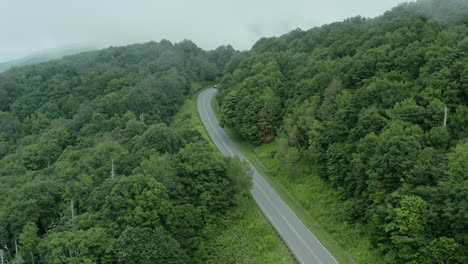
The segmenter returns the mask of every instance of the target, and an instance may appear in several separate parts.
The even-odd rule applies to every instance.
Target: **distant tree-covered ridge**
[[[223,124],[232,128],[243,138],[254,144],[263,144],[275,141],[280,145],[274,157],[293,170],[300,166],[319,169],[321,177],[338,190],[348,210],[344,220],[364,224],[371,232],[374,244],[384,256],[383,263],[468,263],[468,61],[468,2],[461,0],[426,0],[399,6],[374,19],[357,17],[305,31],[298,29],[280,37],[264,38],[258,41],[250,51],[235,55],[227,65],[225,75],[220,85],[219,99]]]
[[[237,161],[224,159],[188,124],[174,128],[169,126],[180,106],[204,82],[212,82],[222,73],[224,66],[235,52],[229,45],[210,52],[203,51],[190,41],[173,44],[168,41],[161,41],[84,53],[51,62],[14,69],[0,75],[0,253],[5,263],[202,263],[209,251],[199,249],[203,243],[217,235],[216,226],[226,221],[226,214],[238,205],[249,190],[244,167]]]

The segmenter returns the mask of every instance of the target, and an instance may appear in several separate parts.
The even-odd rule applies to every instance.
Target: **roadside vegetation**
[[[245,263],[294,263],[289,252],[255,207],[249,192],[251,181],[241,161],[222,157],[209,140],[200,122],[192,97],[207,83],[213,83],[223,65],[235,51],[226,46],[207,53],[189,41],[173,44],[167,40],[85,53],[46,63],[13,69],[0,75],[0,207],[0,256],[3,263],[12,264],[27,263],[207,263],[237,263],[239,259]]]
[[[222,124],[239,147],[312,231],[341,263],[468,263],[467,203],[468,185],[468,2],[464,0],[421,0],[414,3],[403,4],[374,19],[357,17],[304,31],[299,29],[279,37],[262,38],[248,51],[238,52],[228,45],[206,52],[187,39],[177,44],[165,40],[87,52],[46,63],[14,68],[0,74],[0,257],[2,264],[155,263],[181,264],[190,263],[295,263],[293,257],[256,206],[249,191],[251,180],[246,165],[238,160],[221,156],[209,138],[197,113],[196,95],[209,84],[218,83],[219,93],[215,106]]]
[[[228,216],[224,222],[218,223],[216,231],[218,235],[213,237],[205,242],[202,250],[207,252],[206,257],[203,263],[210,263],[214,264],[221,263],[237,263],[254,264],[261,263],[270,264],[297,263],[289,250],[273,228],[263,215],[253,199],[250,195],[245,195],[241,204],[234,210],[229,212]],[[217,153],[218,151],[215,145],[211,140],[199,116],[197,108],[197,98],[201,90],[190,99],[188,98],[175,117],[171,127],[190,127],[199,132],[204,139],[210,142],[210,145]],[[210,85],[203,85],[202,87],[207,87]]]
[[[262,164],[270,180],[292,207],[300,208],[310,228],[326,232],[318,235],[336,256],[340,246],[359,263],[463,263],[468,261],[466,198],[468,194],[468,117],[467,69],[468,61],[468,2],[458,0],[443,1],[423,0],[415,3],[403,4],[374,19],[357,17],[305,31],[298,29],[280,37],[264,38],[258,41],[250,51],[235,55],[227,65],[224,77],[219,85],[220,122],[254,147],[246,147]]]
[[[256,146],[244,140],[231,127],[224,127],[225,131],[236,146],[249,160],[266,179],[269,183],[301,220],[330,252],[339,263],[379,263],[379,253],[371,247],[369,237],[366,233],[365,228],[342,220],[343,204],[337,191],[321,179],[316,172],[303,172],[286,170],[283,165],[278,162],[274,155],[278,147],[276,142]],[[214,99],[211,104],[219,120],[220,115],[218,102]]]

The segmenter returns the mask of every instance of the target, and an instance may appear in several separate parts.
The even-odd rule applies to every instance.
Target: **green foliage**
[[[235,52],[231,49],[221,49],[211,53],[205,52],[189,41],[173,44],[167,41],[162,41],[85,53],[42,64],[19,68],[0,75],[0,95],[3,95],[0,116],[0,186],[4,191],[0,192],[0,241],[5,263],[201,263],[198,253],[203,242],[215,239],[220,234],[204,231],[232,221],[226,214],[237,208],[250,187],[248,177],[240,174],[249,172],[238,162],[222,159],[191,124],[169,127],[181,105],[201,87],[200,82],[211,81],[221,74],[226,63]]]
[[[422,0],[415,3],[403,4],[375,19],[353,18],[305,31],[299,29],[277,38],[262,38],[249,51],[241,53],[226,45],[207,53],[188,40],[173,44],[167,40],[85,53],[46,63],[13,69],[0,75],[0,244],[7,263],[203,263],[235,263],[234,259],[248,263],[276,261],[267,251],[275,241],[271,236],[255,243],[262,257],[252,252],[238,256],[250,243],[229,246],[226,254],[213,254],[209,250],[225,248],[226,244],[248,236],[218,231],[236,221],[229,212],[243,206],[251,183],[244,163],[221,158],[207,142],[199,124],[189,115],[169,126],[185,99],[199,89],[199,83],[220,79],[221,124],[231,127],[244,139],[256,145],[277,141],[278,149],[268,152],[268,158],[283,166],[293,185],[298,186],[301,203],[310,204],[318,182],[332,186],[341,200],[333,202],[337,212],[326,217],[333,223],[350,221],[340,226],[362,225],[368,230],[372,243],[382,256],[381,261],[391,263],[467,263],[467,142],[468,130],[467,55],[468,49],[467,6],[464,0]],[[318,169],[322,180],[305,176]]]
[[[209,231],[219,234],[212,239],[201,244],[201,248],[198,252],[200,263],[208,263],[212,264],[223,263],[231,264],[238,263],[252,264],[263,263],[273,263],[277,264],[290,263],[296,263],[287,247],[282,244],[277,242],[280,238],[272,228],[252,199],[245,199],[245,196],[242,202],[244,204],[231,213],[230,217],[232,222],[227,222],[223,224],[218,228],[213,227],[214,230]]]
[[[118,177],[114,179],[108,179],[92,193],[90,201],[93,206],[93,211],[97,212],[97,216],[101,224],[116,232],[122,232],[126,226],[155,228],[161,225],[161,221],[166,216],[171,205],[168,199],[166,191],[160,183],[153,179],[140,175],[133,175],[125,177]]]
[[[455,242],[452,238],[441,237],[431,241],[428,245],[424,247],[416,254],[415,259],[412,263],[444,264],[455,263],[460,263],[463,261],[458,257],[459,255],[460,245]]]
[[[161,230],[157,229],[146,229],[137,227],[135,228],[127,228],[118,238],[115,245],[118,262],[119,263],[152,264],[157,263],[180,264],[187,263],[188,258],[175,240]]]
[[[237,158],[232,158],[234,159],[229,160],[227,170],[227,176],[231,179],[234,186],[235,191],[238,195],[245,196],[249,196],[249,191],[252,185],[252,179],[251,175],[252,175],[251,167],[244,161],[244,162]],[[237,203],[241,203],[242,197],[235,197],[238,199]]]
[[[429,254],[426,246],[433,242],[435,251],[452,252],[454,264],[466,259],[468,248],[465,218],[462,207],[466,205],[468,167],[466,165],[467,112],[466,75],[468,4],[464,1],[421,0],[414,3],[403,4],[374,19],[354,18],[305,31],[296,30],[277,38],[263,38],[254,45],[252,50],[233,60],[220,84],[219,102],[222,124],[233,129],[240,137],[255,145],[276,141],[279,148],[271,155],[287,169],[288,175],[301,175],[303,171],[320,171],[320,177],[336,189],[345,203],[349,205],[344,218],[355,224],[367,224],[375,247],[382,253],[382,262],[403,263],[425,259],[423,254]],[[442,237],[453,240],[441,242]]]
[[[24,226],[22,233],[19,236],[19,244],[20,244],[23,257],[26,261],[27,262],[33,262],[35,257],[37,257],[38,251],[37,252],[37,247],[40,241],[39,232],[39,230],[35,223],[31,222]]]
[[[161,153],[176,153],[182,145],[181,139],[176,136],[178,136],[173,130],[163,123],[150,126],[141,136],[137,142],[137,147],[142,148],[147,148],[156,150]]]
[[[43,168],[47,165],[47,161],[46,156],[43,149],[37,144],[32,144],[23,148],[21,157],[23,166],[24,166],[28,169],[33,170],[37,170]]]
[[[107,230],[100,228],[91,228],[93,229],[74,231],[75,232],[68,231],[53,233],[47,236],[42,246],[44,247],[42,251],[44,262],[53,264],[66,263],[76,264],[81,263],[91,264],[94,263],[113,263],[113,259],[115,258],[114,241],[108,234]]]
[[[447,173],[450,181],[459,182],[467,181],[468,179],[467,170],[468,172],[468,142],[460,142],[449,156],[449,162],[448,164],[449,168]]]

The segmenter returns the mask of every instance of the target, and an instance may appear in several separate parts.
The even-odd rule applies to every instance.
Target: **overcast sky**
[[[243,50],[248,49],[262,36],[278,36],[296,28],[307,29],[358,15],[366,17],[375,17],[397,5],[408,0],[234,0],[69,0],[0,0],[0,62],[25,56],[33,52],[53,48],[74,45],[106,47],[166,39],[175,42],[188,38],[204,49],[212,49],[224,44],[232,44],[234,48]]]

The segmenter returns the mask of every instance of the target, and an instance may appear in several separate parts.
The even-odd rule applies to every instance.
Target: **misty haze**
[[[396,0],[260,1],[160,1],[140,0],[64,1],[0,0],[0,191],[0,264],[296,264],[368,263],[373,264],[468,264],[468,0],[418,0],[405,2]]]
[[[277,36],[298,28],[307,29],[358,15],[369,17],[377,16],[404,0],[382,0],[378,1],[366,0],[345,1],[339,0],[323,1],[311,0],[274,1],[260,0],[222,1],[214,0],[192,1],[183,0],[167,1],[140,0],[136,1],[112,0],[94,1],[90,0],[78,1],[47,0],[41,1],[21,0],[17,1],[0,0],[0,25],[3,25],[0,40],[0,62],[22,58],[35,52],[56,48],[66,49],[70,47],[102,47],[124,45],[165,39],[175,42],[190,39],[206,50],[229,44],[240,50],[248,50],[260,37]]]

